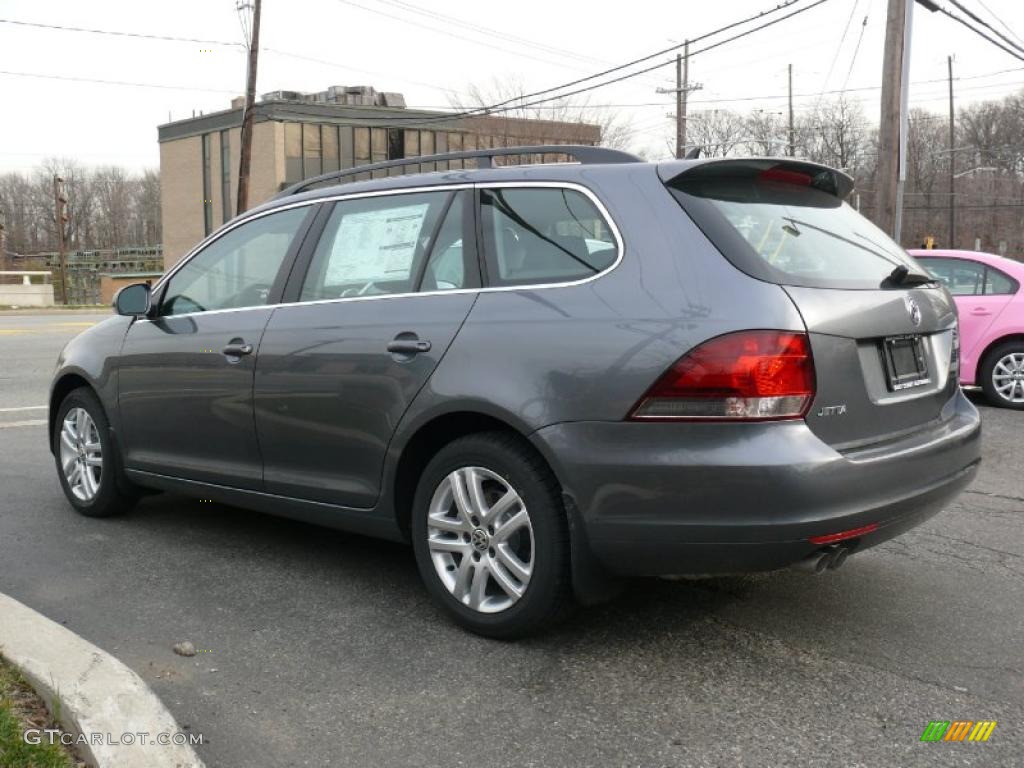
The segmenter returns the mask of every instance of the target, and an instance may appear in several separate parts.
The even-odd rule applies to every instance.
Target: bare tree
[[[67,243],[70,250],[87,250],[135,245],[153,245],[160,241],[160,188],[158,172],[149,169],[138,176],[118,167],[85,168],[76,161],[63,158],[48,158],[30,173],[8,173],[0,176],[0,209],[4,210],[7,223],[6,248],[15,253],[33,253],[56,250],[57,245],[53,193],[53,177],[61,177],[68,201]]]
[[[733,155],[738,154],[737,150],[745,147],[747,136],[747,122],[740,114],[729,110],[711,110],[691,114],[688,119],[687,130],[688,144],[701,147],[703,155],[711,157]]]
[[[467,87],[465,96],[451,98],[451,105],[458,110],[470,110],[506,102],[510,102],[488,119],[505,128],[504,137],[507,146],[530,138],[529,133],[548,137],[552,132],[561,133],[566,142],[578,141],[583,132],[572,127],[558,129],[553,123],[562,123],[580,127],[593,126],[599,130],[600,146],[628,149],[634,141],[634,134],[630,122],[619,113],[607,107],[591,104],[589,98],[581,100],[569,98],[550,101],[540,104],[530,105],[526,89],[521,81],[514,77],[495,78],[486,85],[472,84]],[[536,121],[534,125],[513,124],[514,119]]]

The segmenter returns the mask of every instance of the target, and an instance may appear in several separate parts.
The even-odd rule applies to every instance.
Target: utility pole
[[[955,247],[955,144],[954,101],[952,55],[947,56],[948,72],[949,108],[949,236],[947,248],[954,249]]]
[[[259,42],[259,34],[261,11],[261,0],[254,0],[254,8],[251,34],[248,43],[248,60],[246,94],[242,122],[237,204],[236,214],[240,214],[248,209],[248,192],[251,161],[252,138]],[[237,9],[242,11],[245,6],[240,4]]]
[[[676,56],[676,87],[672,89],[659,88],[656,92],[660,94],[674,93],[676,98],[676,110],[674,116],[676,124],[675,158],[680,159],[684,157],[686,149],[687,127],[687,104],[689,92],[702,89],[702,84],[696,83],[690,85],[689,80],[688,64],[689,52],[689,41],[684,41],[684,54]]]
[[[5,241],[6,237],[6,213],[4,209],[0,207],[0,270],[7,270],[7,261]]]
[[[909,36],[914,0],[888,0],[887,17],[883,62],[876,207],[877,225],[899,242],[901,232],[903,185],[906,169],[907,100],[907,80],[909,72]]]
[[[794,120],[793,97],[792,74],[793,68],[791,62],[788,66],[788,153],[790,157],[795,157],[795,135]]]
[[[53,185],[55,212],[55,227],[58,250],[61,281],[62,303],[68,305],[68,287],[65,238],[65,224],[67,220],[66,207],[67,200],[63,193],[63,179],[55,174],[53,178]]]
[[[684,156],[685,136],[684,91],[683,93],[684,81],[683,71],[684,67],[682,55],[677,54],[676,61],[676,132],[675,158],[680,159]]]

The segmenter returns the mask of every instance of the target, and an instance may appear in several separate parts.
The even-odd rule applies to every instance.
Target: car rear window
[[[671,193],[715,245],[736,267],[760,279],[781,284],[815,287],[878,289],[897,266],[905,266],[913,273],[924,272],[906,252],[878,228],[830,191],[814,187],[812,176],[775,169],[739,176],[681,175],[668,183]]]

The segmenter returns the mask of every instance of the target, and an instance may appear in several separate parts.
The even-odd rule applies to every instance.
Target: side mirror
[[[145,283],[137,283],[122,288],[115,297],[114,306],[115,310],[119,315],[128,316],[143,316],[149,313],[150,307],[150,286]]]

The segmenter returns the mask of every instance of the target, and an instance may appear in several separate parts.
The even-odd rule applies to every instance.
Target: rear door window
[[[933,275],[946,286],[953,296],[1006,295],[1014,294],[1018,287],[1016,281],[1000,271],[985,264],[966,259],[920,256],[916,259]]]
[[[714,244],[733,264],[754,277],[782,284],[813,287],[877,289],[898,266],[906,266],[913,274],[924,272],[907,253],[888,236],[832,192],[816,188],[812,176],[773,169],[764,172],[726,177],[684,174],[669,182],[669,190]]]
[[[335,206],[315,251],[300,294],[300,301],[308,301],[405,293],[413,292],[433,239],[453,196],[450,192],[437,192],[401,194],[339,201]]]
[[[481,189],[481,216],[488,283],[493,286],[507,286],[567,282],[594,276],[610,268],[618,257],[618,244],[607,221],[588,196],[574,189],[549,187],[503,187]]]
[[[985,266],[975,262],[956,259],[950,259],[919,257],[918,261],[947,288],[953,296],[969,296],[980,295],[984,294],[985,272]]]

